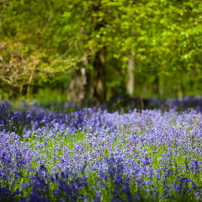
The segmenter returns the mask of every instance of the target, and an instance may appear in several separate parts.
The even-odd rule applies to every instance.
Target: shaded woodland
[[[80,0],[71,1],[67,0],[19,0],[5,0],[0,2],[0,72],[0,100],[13,100],[25,98],[29,101],[36,99],[45,99],[53,101],[90,102],[94,104],[103,104],[107,101],[116,100],[121,96],[127,99],[140,98],[148,99],[153,97],[166,98],[201,95],[202,89],[202,6],[201,1],[188,0],[184,1],[170,0],[93,0],[88,1]]]

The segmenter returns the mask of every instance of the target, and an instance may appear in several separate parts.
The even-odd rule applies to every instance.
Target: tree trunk
[[[106,92],[105,75],[105,69],[106,53],[106,49],[104,46],[103,48],[97,51],[95,55],[95,59],[93,64],[94,70],[94,88],[93,99],[93,103],[98,105],[103,104],[105,103],[106,99]]]
[[[74,102],[78,103],[85,102],[89,94],[90,88],[90,72],[86,67],[89,63],[89,58],[86,53],[85,55],[84,53],[83,67],[79,69],[74,69],[73,76],[73,77],[70,84],[70,93],[71,101]]]
[[[85,100],[88,94],[88,79],[89,73],[84,67],[82,68],[77,70],[75,69],[73,74],[73,78],[70,84],[70,88],[71,100],[73,102],[80,103]]]
[[[91,89],[90,87],[91,81],[91,77],[90,70],[87,68],[86,68],[89,64],[90,58],[85,52],[84,57],[84,63],[83,61],[85,69],[83,67],[82,69],[83,73],[83,77],[84,91],[85,92],[84,101],[85,103],[88,100]]]
[[[128,76],[127,89],[127,93],[131,96],[135,95],[134,94],[135,81],[134,77],[135,61],[135,57],[131,55],[129,56],[128,67]]]
[[[81,92],[81,87],[82,89],[81,82],[81,72],[79,68],[79,70],[75,69],[74,68],[73,76],[71,80],[70,87],[71,102],[79,103],[83,97],[83,94]]]
[[[104,46],[102,47],[96,51],[95,56],[94,63],[93,61],[94,75],[94,87],[93,100],[93,104],[100,105],[104,104],[106,100],[106,92],[105,75],[105,71],[106,53],[106,46],[102,45]],[[100,33],[98,32],[102,29],[101,28],[105,27],[106,23],[103,18],[101,21],[97,16],[93,16],[92,21],[93,19],[94,31]],[[93,9],[95,13],[99,13],[102,9],[101,2],[102,1],[98,0],[96,5],[95,5]]]

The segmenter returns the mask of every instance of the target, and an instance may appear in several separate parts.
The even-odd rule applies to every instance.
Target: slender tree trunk
[[[134,94],[135,82],[134,74],[135,64],[135,57],[131,55],[129,56],[128,67],[128,76],[127,89],[127,93],[131,96],[135,95]]]
[[[94,87],[93,100],[93,104],[100,105],[100,104],[104,104],[106,100],[106,91],[105,76],[106,50],[106,46],[103,45],[103,47],[97,50],[95,54],[95,58],[93,63],[94,71]],[[105,27],[106,23],[103,18],[100,22],[96,16],[93,16],[92,21],[93,19],[94,30],[99,32],[101,29],[101,28]],[[95,13],[99,13],[102,9],[101,2],[102,1],[98,0],[96,6],[93,7]]]
[[[88,97],[89,99],[90,87],[91,79],[90,70],[87,68],[82,68],[83,77],[84,93],[85,91],[84,101],[87,101]],[[88,67],[86,66],[89,65],[90,58],[85,52],[84,57],[84,67]]]
[[[90,78],[89,80],[90,75],[90,71],[85,68],[88,64],[88,58],[86,54],[84,54],[84,58],[83,67],[80,69],[75,69],[73,73],[73,77],[71,81],[70,86],[71,101],[73,102],[80,103],[86,100],[87,97],[89,92],[89,86]]]
[[[80,69],[76,70],[78,69],[74,69],[73,75],[70,85],[71,102],[80,103],[80,102],[83,98],[83,94],[81,92],[82,86],[81,77],[81,73]]]
[[[87,77],[86,70],[83,66],[83,68],[76,70],[74,70],[73,75],[72,82],[71,80],[70,87],[71,101],[73,102],[80,103],[86,99],[88,89],[87,91],[87,87],[88,85],[87,82]]]
[[[95,59],[93,64],[94,70],[94,85],[93,102],[95,104],[104,104],[106,100],[106,92],[105,75],[105,71],[106,53],[106,49],[104,46],[103,48],[97,51],[95,55]]]

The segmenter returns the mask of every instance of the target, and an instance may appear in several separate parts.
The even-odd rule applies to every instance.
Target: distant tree
[[[186,92],[191,93],[200,92],[202,52],[202,24],[201,15],[202,3],[198,0],[175,1],[167,0],[162,1],[154,0],[135,1],[131,0],[77,0],[73,1],[67,0],[37,0],[33,1],[23,0],[19,1],[11,0],[0,3],[1,21],[0,29],[2,49],[1,56],[1,80],[15,86],[20,85],[26,86],[29,93],[30,83],[35,79],[45,80],[57,72],[67,73],[71,68],[73,75],[71,85],[76,89],[73,96],[81,100],[89,96],[89,85],[82,81],[89,81],[89,75],[92,75],[93,103],[102,104],[106,102],[107,87],[112,89],[118,81],[122,81],[130,95],[149,96],[156,94],[166,95],[170,92],[177,92],[182,95]],[[108,61],[116,61],[113,67]],[[115,71],[118,71],[117,78],[115,78]],[[20,44],[18,48],[13,44]],[[8,69],[13,65],[16,68]],[[106,75],[108,71],[112,75]],[[86,64],[86,57],[89,58]],[[86,72],[84,77],[82,72]]]

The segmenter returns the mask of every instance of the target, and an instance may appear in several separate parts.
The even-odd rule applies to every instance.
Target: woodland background
[[[150,99],[155,96],[162,99],[177,97],[201,95],[202,89],[202,1],[196,0],[86,0],[0,0],[0,100],[15,100],[26,99],[30,102],[35,99],[44,101],[69,102],[90,102],[94,104],[102,104],[113,99],[117,102],[117,97],[141,98]]]

